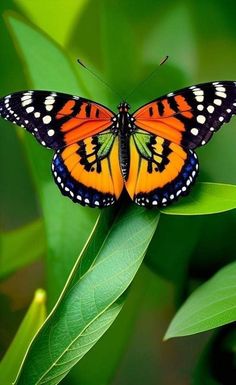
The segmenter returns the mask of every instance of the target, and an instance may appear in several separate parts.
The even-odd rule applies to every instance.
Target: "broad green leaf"
[[[190,193],[188,197],[184,197],[180,202],[174,205],[161,209],[162,214],[175,215],[202,215],[213,214],[228,211],[236,208],[236,186],[226,184],[214,183],[198,182]]]
[[[179,310],[170,325],[165,335],[165,339],[194,334],[205,331],[227,324],[236,320],[236,264],[235,262],[223,268],[208,281],[191,294],[187,300]]]
[[[44,215],[48,247],[49,251],[47,259],[47,289],[49,301],[49,308],[54,303],[63,287],[77,256],[83,247],[85,242],[89,235],[98,215],[98,211],[83,207],[75,204],[67,198],[62,196],[54,182],[51,174],[50,165],[53,152],[43,148],[27,134],[26,141],[27,153],[31,164],[36,185],[38,189]],[[38,89],[58,90],[75,94],[82,93],[81,84],[78,79],[72,65],[65,52],[51,40],[42,33],[27,23],[23,21],[16,15],[8,13],[6,17],[8,26],[18,49],[20,51],[23,62],[31,80],[31,87]]]
[[[57,384],[79,360],[97,341],[113,321],[122,307],[123,301],[122,296],[132,281],[143,259],[144,255],[158,223],[159,216],[157,212],[143,209],[132,205],[120,212],[117,216],[97,254],[88,270],[76,282],[75,278],[76,272],[74,271],[60,300],[49,318],[31,345],[17,382],[18,385],[29,383],[46,384]],[[74,285],[69,285],[73,279]]]
[[[1,245],[0,274],[0,279],[7,275],[28,264],[36,260],[44,255],[46,251],[46,244],[44,228],[42,220],[37,220],[18,229],[7,232],[0,233]]]
[[[116,374],[117,367],[122,359],[123,354],[129,342],[132,337],[137,319],[140,315],[140,308],[145,307],[147,294],[147,288],[153,289],[152,281],[157,281],[156,279],[149,269],[142,265],[135,278],[129,291],[123,310],[119,314],[117,318],[106,333],[72,370],[62,383],[67,385],[80,383],[84,385],[92,385],[107,384],[111,382],[111,378]],[[157,289],[156,294],[163,298],[163,293]],[[115,346],[115,348],[111,350],[111,346]],[[93,365],[95,361],[97,365]]]
[[[34,298],[19,328],[9,348],[0,363],[0,383],[6,385],[11,385],[15,379],[18,372],[23,359],[27,351],[29,345],[32,339],[45,320],[46,318],[46,306],[45,308],[46,294],[42,289],[38,289],[35,293]]]

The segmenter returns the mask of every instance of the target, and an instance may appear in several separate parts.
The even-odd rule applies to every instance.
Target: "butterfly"
[[[101,208],[115,204],[125,187],[130,197],[136,204],[150,208],[167,206],[181,197],[187,195],[196,179],[199,169],[198,159],[194,150],[198,147],[205,145],[216,131],[236,113],[236,81],[221,81],[196,85],[173,92],[149,102],[131,114],[129,105],[125,102],[120,103],[117,115],[101,104],[87,99],[58,92],[40,91],[27,91],[17,92],[0,99],[0,116],[26,129],[38,140],[40,144],[55,151],[52,163],[52,170],[55,181],[62,193],[78,204]]]

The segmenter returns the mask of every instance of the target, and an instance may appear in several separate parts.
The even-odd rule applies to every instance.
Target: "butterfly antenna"
[[[128,95],[125,99],[129,98],[134,92],[136,89],[140,87],[151,79],[158,70],[159,70],[160,66],[161,66],[168,60],[169,56],[167,54],[161,61],[158,66],[159,67],[157,67],[150,73],[148,77],[147,77],[137,85],[134,88]]]
[[[85,65],[80,59],[77,59],[77,62],[91,74],[98,80],[106,86],[111,92],[115,94],[121,99],[122,99],[121,95],[114,89],[109,85],[111,84],[109,84],[96,73]]]

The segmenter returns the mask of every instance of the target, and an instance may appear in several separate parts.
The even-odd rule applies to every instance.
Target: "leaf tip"
[[[38,289],[35,291],[34,300],[37,304],[45,304],[46,300],[46,294],[45,290],[44,290],[40,288],[41,289]]]

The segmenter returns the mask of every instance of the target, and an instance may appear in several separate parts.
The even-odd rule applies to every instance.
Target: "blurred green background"
[[[0,84],[1,96],[20,90],[31,88],[61,91],[84,96],[105,104],[115,111],[119,98],[76,63],[78,57],[107,82],[120,94],[125,97],[154,70],[165,56],[169,54],[169,60],[155,72],[152,78],[136,89],[128,101],[134,110],[143,103],[179,88],[206,81],[235,79],[236,48],[235,1],[223,2],[219,0],[180,1],[86,0],[2,0],[0,4],[0,45],[1,49],[0,62],[1,73]],[[67,384],[111,384],[115,385],[148,384],[183,385],[192,383],[194,369],[209,336],[205,334],[168,341],[163,344],[162,339],[176,308],[197,285],[211,276],[216,270],[235,259],[235,211],[202,217],[181,217],[163,216],[145,259],[146,264],[138,274],[129,297],[126,310],[119,317],[103,339],[81,362],[62,383]],[[1,235],[0,288],[1,310],[0,351],[3,356],[37,287],[47,288],[49,309],[54,304],[77,257],[90,233],[98,215],[98,211],[79,207],[61,196],[51,177],[50,164],[52,153],[38,146],[31,137],[9,123],[1,120],[1,185],[0,189],[1,215]],[[236,118],[231,123],[224,127],[207,146],[198,150],[201,170],[199,180],[236,184],[236,158],[235,154],[236,132]],[[117,351],[116,357],[109,357],[109,348]],[[213,385],[219,382],[205,382]]]

